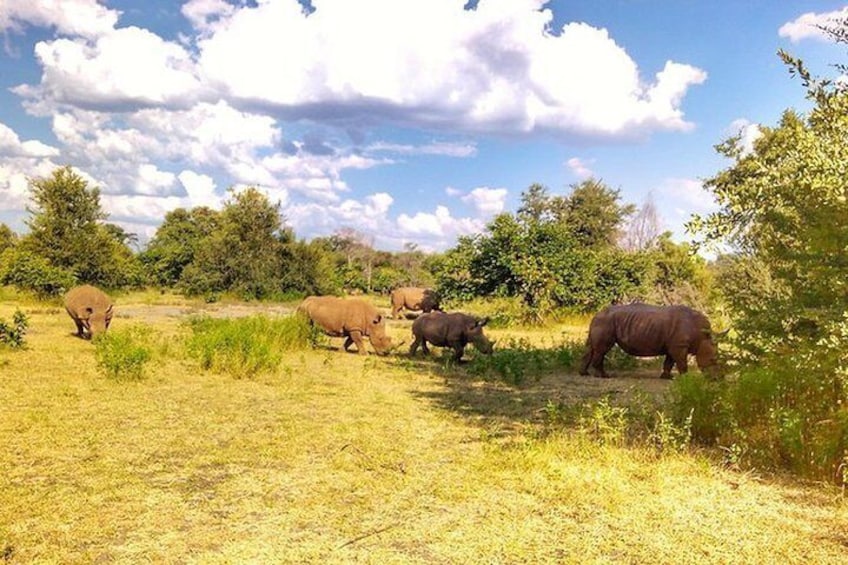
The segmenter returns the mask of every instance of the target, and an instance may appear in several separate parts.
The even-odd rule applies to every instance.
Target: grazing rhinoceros
[[[698,366],[713,377],[717,375],[716,347],[712,339],[712,333],[708,319],[702,313],[685,306],[655,306],[643,304],[613,305],[598,313],[591,322],[587,342],[587,350],[583,357],[580,374],[588,376],[590,364],[596,371],[599,377],[609,377],[603,368],[604,356],[616,344],[628,354],[639,357],[665,356],[661,378],[671,378],[671,370],[675,363],[680,373],[687,372],[687,355],[695,355]]]
[[[412,287],[400,287],[391,292],[392,318],[397,318],[398,315],[404,308],[411,311],[421,311],[428,313],[434,310],[441,310],[439,298],[435,292],[431,289]]]
[[[344,350],[348,351],[351,344],[355,343],[359,354],[363,355],[367,354],[362,337],[367,336],[377,353],[386,354],[391,350],[391,339],[386,333],[386,326],[384,318],[375,306],[363,299],[348,299],[331,296],[309,296],[298,306],[298,311],[307,316],[310,321],[318,326],[328,335],[334,337],[345,337]]]
[[[65,294],[64,301],[66,310],[76,325],[78,336],[91,338],[98,334],[106,331],[110,324],[113,313],[113,304],[110,298],[98,288],[90,285],[84,285],[73,288]]]
[[[425,354],[429,354],[427,342],[435,346],[452,348],[454,352],[454,360],[459,361],[463,355],[465,347],[468,343],[472,343],[481,353],[490,354],[493,349],[494,342],[489,341],[482,331],[488,321],[488,317],[480,320],[472,316],[460,313],[431,312],[423,314],[413,322],[412,329],[414,340],[410,348],[410,355],[415,355],[420,344]]]

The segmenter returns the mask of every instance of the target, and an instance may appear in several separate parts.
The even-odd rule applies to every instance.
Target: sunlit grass
[[[592,379],[556,372],[519,388],[473,379],[462,366],[447,372],[437,363],[398,357],[359,356],[326,347],[282,352],[278,368],[245,381],[201,370],[174,345],[190,332],[170,306],[189,307],[177,301],[155,316],[129,294],[117,301],[134,315],[113,320],[113,329],[145,322],[167,340],[155,350],[143,381],[112,381],[96,369],[93,343],[73,337],[74,325],[63,310],[35,305],[22,307],[30,317],[27,350],[1,353],[0,382],[4,395],[0,426],[0,553],[14,563],[168,562],[213,563],[552,563],[621,562],[648,563],[838,563],[848,558],[848,510],[836,489],[782,481],[724,469],[700,453],[665,453],[649,447],[603,444],[586,432],[565,427],[544,429],[546,401],[569,403],[632,395],[634,387],[660,396],[667,383],[655,378]],[[0,301],[0,318],[11,316],[18,302]],[[407,322],[390,325],[392,336],[401,337],[409,330]]]

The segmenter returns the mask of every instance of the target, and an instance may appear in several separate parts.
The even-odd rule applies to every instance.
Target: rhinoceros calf
[[[412,311],[421,311],[428,313],[434,310],[440,310],[440,302],[438,296],[432,289],[413,287],[400,287],[391,292],[392,318],[397,318],[401,310],[406,309]]]
[[[410,355],[415,355],[420,345],[424,353],[429,354],[427,343],[441,347],[451,347],[454,351],[453,359],[458,362],[463,355],[465,347],[468,343],[472,343],[476,349],[485,354],[492,353],[494,343],[488,340],[483,331],[483,327],[488,323],[488,317],[480,320],[472,316],[460,313],[431,312],[423,314],[413,322],[412,329],[414,340],[410,348]]]
[[[671,378],[671,369],[675,364],[680,374],[687,372],[687,358],[689,354],[695,355],[698,366],[712,376],[718,375],[717,350],[712,338],[712,333],[709,321],[702,313],[685,306],[655,306],[643,304],[613,305],[596,314],[591,323],[587,340],[587,350],[583,357],[580,374],[588,376],[590,364],[599,377],[609,377],[603,366],[605,355],[616,344],[628,354],[639,357],[665,356],[661,378]]]
[[[77,327],[77,336],[91,338],[98,334],[106,331],[110,324],[113,313],[113,304],[110,298],[101,290],[91,285],[85,285],[72,288],[64,297],[65,308]]]
[[[325,334],[334,337],[345,337],[344,350],[348,351],[351,344],[355,344],[359,354],[363,355],[367,354],[363,341],[363,336],[368,337],[376,352],[382,354],[388,353],[391,349],[391,339],[386,333],[385,319],[375,306],[363,299],[345,298],[330,296],[309,296],[298,306],[298,312],[308,317],[311,322],[321,328]]]

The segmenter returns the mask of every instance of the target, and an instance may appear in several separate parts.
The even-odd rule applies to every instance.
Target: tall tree
[[[579,242],[588,247],[596,248],[614,245],[619,238],[624,221],[634,212],[635,206],[631,204],[621,204],[620,191],[609,187],[599,180],[590,179],[572,186],[570,194],[562,200],[561,205],[557,211],[560,221],[566,222]]]
[[[621,239],[621,245],[625,250],[632,251],[639,251],[649,249],[657,243],[661,233],[661,221],[654,201],[651,195],[649,194],[642,205],[630,220],[625,230]]]
[[[4,223],[0,223],[0,254],[7,249],[14,247],[18,242],[18,236],[9,226]]]
[[[140,257],[141,261],[147,266],[149,277],[153,283],[163,286],[174,286],[180,281],[183,271],[194,259],[204,239],[218,229],[219,221],[219,213],[207,207],[197,207],[190,210],[178,208],[167,213],[164,220]]]
[[[130,249],[116,238],[114,232],[109,230],[103,222],[107,217],[100,204],[100,190],[96,187],[89,187],[87,182],[69,166],[55,170],[50,176],[30,180],[30,187],[32,204],[28,209],[31,215],[27,223],[31,231],[23,238],[22,245],[24,249],[46,259],[51,266],[73,272],[80,282],[87,282],[115,287],[137,282],[139,275],[138,265]]]

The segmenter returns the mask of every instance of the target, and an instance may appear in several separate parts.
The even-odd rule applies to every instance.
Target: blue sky
[[[170,209],[203,205],[220,207],[230,189],[257,186],[276,202],[299,238],[310,238],[352,227],[370,237],[377,248],[396,250],[409,242],[434,251],[452,246],[458,236],[480,231],[494,214],[517,209],[521,192],[537,181],[559,195],[590,175],[621,191],[624,201],[640,205],[652,199],[665,227],[684,240],[683,224],[691,214],[707,212],[715,205],[700,184],[727,165],[712,147],[734,133],[756,136],[758,124],[774,125],[786,108],[807,109],[804,90],[775,55],[780,47],[801,58],[817,73],[833,76],[832,62],[845,62],[845,46],[831,44],[810,24],[848,13],[848,1],[553,0],[356,0],[114,0],[8,0],[0,4],[0,221],[25,232],[28,178],[44,176],[68,163],[102,191],[102,203],[112,220],[147,240]]]

